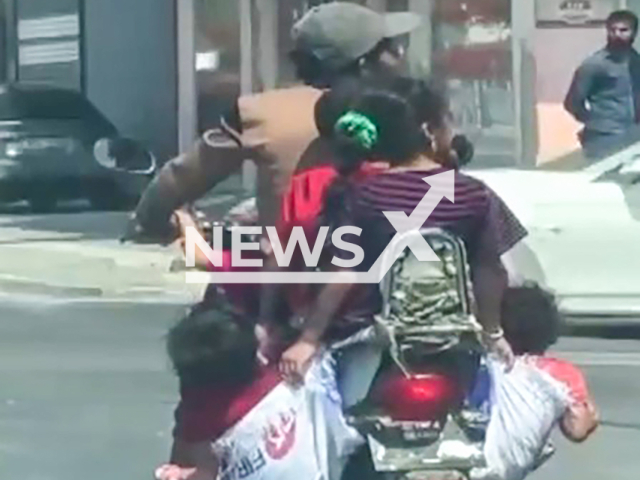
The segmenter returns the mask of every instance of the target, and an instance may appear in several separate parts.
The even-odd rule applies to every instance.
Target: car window
[[[100,125],[110,130],[116,129],[97,108],[83,95],[75,92],[52,89],[28,89],[10,88],[0,91],[0,121],[25,120],[81,120]]]

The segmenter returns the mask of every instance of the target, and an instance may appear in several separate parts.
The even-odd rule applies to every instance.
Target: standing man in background
[[[640,54],[632,47],[638,32],[638,17],[630,11],[620,10],[610,14],[606,21],[607,43],[606,47],[587,58],[576,71],[564,104],[566,110],[578,121],[584,125],[579,137],[586,158],[593,160],[601,158],[623,144],[625,140],[624,136],[640,119]]]

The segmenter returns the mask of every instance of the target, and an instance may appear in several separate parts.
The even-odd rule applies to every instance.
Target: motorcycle
[[[348,460],[343,479],[425,480],[455,474],[454,478],[468,478],[473,469],[485,466],[483,451],[484,432],[489,418],[468,400],[477,378],[484,349],[479,339],[481,327],[473,315],[471,287],[465,249],[459,239],[439,229],[424,229],[419,233],[429,244],[439,258],[438,262],[420,263],[408,249],[396,259],[380,286],[383,294],[383,309],[366,341],[377,342],[384,352],[382,361],[372,381],[369,393],[364,400],[345,412],[346,420],[367,440],[363,449]],[[196,218],[203,232],[210,232],[215,224],[224,228],[223,248],[230,249],[233,228],[251,221],[252,216],[245,214],[252,208],[249,200],[232,211],[220,222],[212,223],[196,212]],[[221,294],[232,298],[238,285],[211,285],[203,302],[215,301]],[[335,348],[339,355],[341,346]]]
[[[346,421],[358,431],[364,440],[362,449],[350,457],[342,476],[343,480],[425,480],[439,478],[456,478],[469,479],[473,470],[487,465],[483,454],[484,436],[489,416],[478,403],[471,400],[474,386],[482,375],[481,359],[485,351],[480,339],[481,327],[473,315],[473,298],[466,252],[461,240],[439,229],[424,229],[417,233],[427,241],[437,256],[438,262],[419,262],[409,248],[391,259],[391,267],[380,285],[383,301],[383,311],[377,316],[368,341],[378,342],[384,354],[365,399],[344,412]],[[255,224],[255,200],[250,199],[235,207],[220,221],[211,221],[191,206],[190,210],[200,229],[212,245],[213,226],[221,226],[224,232],[222,248],[230,251],[233,228]],[[222,297],[228,301],[253,295],[257,300],[259,288],[243,285],[210,285],[201,304],[218,301]],[[239,297],[237,288],[244,289]]]

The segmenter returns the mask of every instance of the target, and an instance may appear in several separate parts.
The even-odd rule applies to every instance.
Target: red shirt
[[[297,174],[292,177],[290,186],[283,199],[280,216],[279,233],[286,236],[294,226],[302,226],[306,233],[313,233],[317,227],[316,220],[323,208],[325,196],[329,187],[339,174],[333,165],[323,165],[311,168]],[[373,174],[378,173],[387,167],[383,165],[370,163],[364,163],[358,172],[351,177],[352,181],[356,182]]]
[[[203,441],[214,441],[232,427],[251,410],[281,382],[281,378],[276,368],[262,368],[254,381],[249,384],[232,388],[221,387],[185,388],[181,389],[181,400],[175,412],[175,423],[174,436],[190,443],[195,443]]]
[[[571,363],[567,361],[551,357],[543,356],[532,356],[530,357],[536,366],[547,373],[552,377],[569,388],[571,399],[574,403],[582,403],[587,402],[590,397],[586,380],[580,369]]]

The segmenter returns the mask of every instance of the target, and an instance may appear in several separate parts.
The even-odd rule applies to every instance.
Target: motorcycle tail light
[[[374,386],[371,397],[376,406],[382,408],[385,414],[390,416],[393,420],[404,421],[436,421],[441,420],[460,402],[463,395],[459,382],[452,376],[440,373],[427,373],[412,377],[408,377],[399,372],[392,372],[385,376]]]

